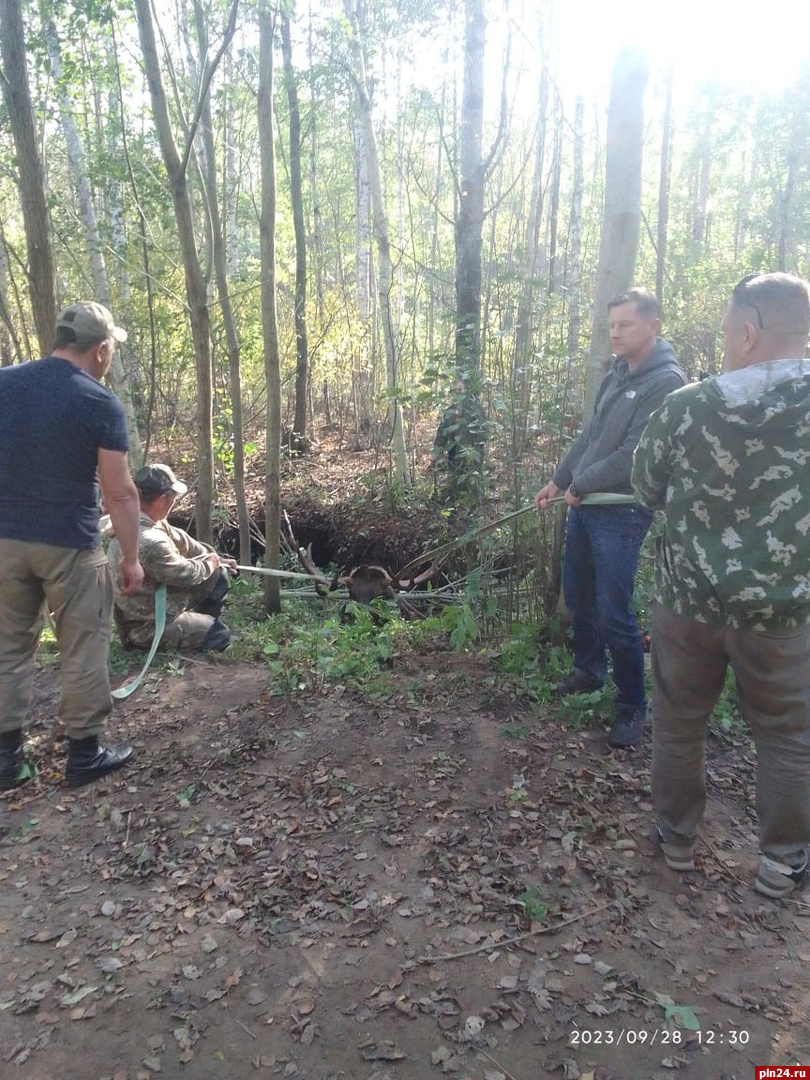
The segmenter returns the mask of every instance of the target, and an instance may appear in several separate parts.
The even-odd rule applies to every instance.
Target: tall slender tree
[[[280,355],[276,288],[276,189],[273,105],[275,13],[270,7],[269,0],[260,0],[258,16],[260,44],[259,49],[259,87],[257,99],[261,168],[260,246],[261,252],[261,301],[267,406],[266,423],[265,512],[265,565],[269,568],[278,568],[280,523],[280,468],[281,410]],[[265,579],[265,605],[268,612],[280,612],[279,579],[270,576]]]
[[[203,141],[202,174],[206,194],[204,205],[208,217],[216,287],[227,350],[231,413],[232,446],[235,496],[239,537],[239,561],[244,565],[251,565],[251,532],[245,482],[244,422],[242,396],[241,352],[228,279],[228,254],[217,180],[216,155],[210,97],[206,94],[201,103],[200,133]],[[208,30],[205,13],[199,0],[194,1],[194,11],[200,57],[207,57],[209,50]]]
[[[605,169],[605,191],[594,303],[592,334],[588,363],[585,396],[586,414],[590,414],[609,354],[608,301],[631,286],[638,252],[641,220],[641,192],[643,137],[643,97],[649,74],[649,61],[645,54],[637,50],[623,48],[618,55],[613,68],[608,116]]]
[[[294,314],[296,353],[295,397],[293,433],[298,442],[294,449],[304,449],[307,423],[307,397],[309,377],[308,335],[307,326],[307,251],[301,161],[302,156],[300,108],[293,59],[289,16],[281,11],[281,33],[284,79],[289,111],[289,148],[290,188],[295,238],[295,287]]]
[[[56,316],[55,275],[48,215],[44,167],[39,152],[27,68],[27,48],[20,0],[0,0],[0,59],[3,65],[0,80],[16,151],[19,172],[17,179],[28,253],[26,272],[32,313],[41,355],[46,355],[52,346]]]
[[[484,214],[485,170],[482,144],[483,134],[485,37],[486,22],[483,9],[483,0],[465,0],[464,64],[460,130],[460,168],[457,217],[455,227],[456,265],[456,363],[459,373],[474,379],[480,375],[481,346],[480,334],[482,265],[482,238]]]
[[[210,542],[213,536],[212,512],[214,491],[213,445],[213,385],[209,312],[207,286],[197,245],[191,196],[188,183],[187,170],[199,119],[201,102],[208,93],[214,72],[235,31],[238,0],[233,2],[222,44],[216,56],[208,61],[200,83],[196,115],[189,121],[183,153],[179,152],[172,128],[157,46],[151,8],[149,0],[134,0],[145,70],[158,137],[169,181],[185,275],[186,294],[197,378],[196,438],[197,478],[195,511],[197,533],[203,541]]]
[[[394,307],[392,303],[393,273],[388,223],[384,202],[378,150],[373,118],[373,112],[364,54],[364,26],[361,21],[362,7],[360,0],[347,0],[347,11],[352,27],[352,42],[356,66],[355,79],[360,122],[367,159],[368,175],[373,213],[373,225],[377,257],[377,299],[386,358],[387,384],[391,399],[390,413],[392,453],[395,474],[399,482],[406,486],[410,486],[410,471],[399,399],[400,361]]]
[[[670,168],[672,133],[673,105],[673,72],[670,66],[666,84],[664,114],[661,141],[661,157],[659,179],[656,262],[656,294],[663,304],[664,281],[667,252],[669,213]]]

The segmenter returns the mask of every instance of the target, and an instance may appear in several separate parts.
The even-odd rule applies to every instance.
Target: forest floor
[[[750,887],[757,866],[753,751],[740,731],[709,740],[710,798],[697,872],[679,875],[666,868],[651,838],[648,741],[638,752],[612,752],[599,720],[575,723],[561,705],[526,701],[510,691],[488,651],[454,652],[440,634],[428,645],[394,652],[366,692],[327,682],[318,693],[273,694],[266,664],[241,654],[156,664],[139,693],[114,709],[110,736],[133,741],[138,757],[131,768],[77,793],[60,783],[65,746],[55,722],[59,672],[47,656],[38,668],[30,734],[41,770],[35,781],[0,797],[0,1072],[4,1080],[151,1080],[154,1076],[216,1080],[281,1077],[364,1080],[659,1080],[670,1077],[753,1080],[755,1066],[810,1063],[810,901],[804,893],[780,903],[760,897]]]

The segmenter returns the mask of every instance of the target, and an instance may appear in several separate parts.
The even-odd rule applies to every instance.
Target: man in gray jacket
[[[616,688],[616,710],[609,738],[610,746],[630,749],[641,740],[646,712],[643,644],[632,604],[634,582],[641,545],[651,522],[651,512],[637,503],[591,506],[581,504],[584,496],[598,492],[632,494],[631,477],[633,453],[651,413],[660,406],[666,396],[687,382],[670,344],[658,336],[661,310],[657,296],[637,287],[609,302],[610,341],[615,358],[598,391],[593,414],[548,483],[536,494],[536,508],[544,509],[551,498],[563,495],[569,508],[563,574],[564,598],[572,616],[574,671],[553,689],[558,696],[601,688],[607,673],[606,649],[610,651]]]

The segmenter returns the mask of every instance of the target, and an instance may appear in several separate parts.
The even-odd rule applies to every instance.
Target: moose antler
[[[431,579],[436,573],[438,569],[438,561],[433,561],[426,571],[415,577],[407,580],[400,580],[395,583],[395,587],[401,590],[410,590],[421,584]]]
[[[285,509],[284,518],[288,535],[284,538],[291,553],[294,552],[303,570],[314,579],[316,591],[321,596],[326,596],[336,585],[335,580],[330,584],[329,580],[315,564],[312,555],[312,547],[311,542],[305,549],[300,546],[294,534],[289,516]]]
[[[362,564],[354,568],[347,574],[336,574],[331,582],[313,562],[311,544],[305,549],[299,544],[294,534],[289,516],[286,509],[283,514],[288,536],[281,536],[290,555],[294,553],[307,574],[312,577],[319,595],[326,596],[341,586],[345,587],[353,601],[367,605],[377,598],[395,599],[403,610],[407,607],[403,599],[397,596],[398,592],[410,590],[430,579],[436,572],[439,563],[434,562],[428,569],[418,576],[408,580],[395,580],[382,566]]]

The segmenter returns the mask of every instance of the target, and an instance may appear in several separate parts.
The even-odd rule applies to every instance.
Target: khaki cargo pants
[[[108,666],[113,590],[104,549],[80,550],[0,538],[0,731],[7,732],[23,728],[31,703],[35,654],[43,624],[45,605],[53,615],[60,657],[61,689],[60,717],[70,738],[82,738],[101,733],[112,706]]]
[[[653,705],[652,797],[664,841],[684,847],[693,846],[706,802],[705,748],[708,720],[724,685],[727,665],[734,670],[740,710],[755,740],[757,755],[756,799],[761,854],[783,863],[800,865],[810,840],[810,625],[777,635],[710,625],[687,619],[656,603],[651,638]]]

